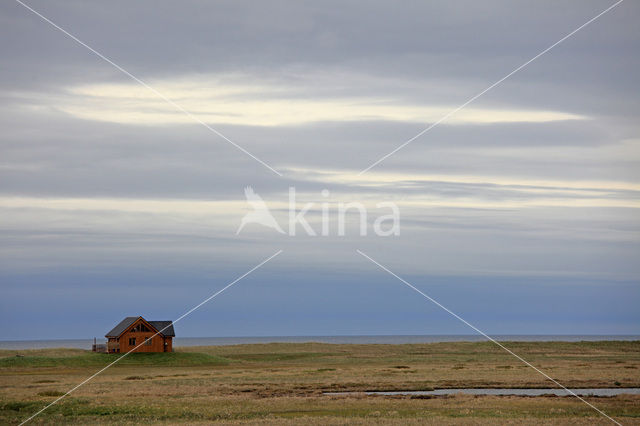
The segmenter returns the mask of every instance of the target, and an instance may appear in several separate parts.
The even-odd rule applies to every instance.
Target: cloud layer
[[[24,319],[57,318],[50,326],[57,329],[75,312],[109,297],[127,301],[65,337],[90,336],[125,315],[176,316],[280,248],[285,250],[277,265],[184,325],[184,335],[462,333],[454,321],[392,287],[354,251],[357,247],[448,302],[495,333],[638,333],[640,229],[640,138],[638,5],[627,1],[365,174],[357,173],[610,5],[605,1],[516,4],[509,2],[302,3],[288,2],[115,2],[29,2],[37,10],[284,174],[279,177],[16,3],[0,5],[0,46],[4,60],[0,72],[0,178],[2,321],[17,332],[0,338],[45,337],[20,329],[33,329]],[[401,208],[401,235],[393,238],[358,237],[290,238],[253,226],[234,236],[246,207],[242,189],[249,184],[268,202],[280,224],[287,223],[287,188],[295,185],[300,203],[315,202],[307,218],[319,228],[321,189],[329,189],[332,210],[340,202],[396,202]]]

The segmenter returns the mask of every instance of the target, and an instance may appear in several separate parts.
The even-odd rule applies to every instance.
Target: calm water
[[[548,395],[567,396],[572,395],[565,390],[557,388],[527,389],[489,388],[477,388],[473,389],[467,388],[457,388],[455,389],[441,389],[430,391],[390,391],[364,392],[368,395],[448,395],[461,393],[475,395],[509,395],[532,396]],[[571,391],[580,396],[600,396],[604,397],[625,394],[640,394],[640,388],[583,388],[581,389],[571,389]],[[341,396],[358,394],[355,392],[325,392],[324,395],[331,396]]]
[[[174,346],[212,346],[257,343],[287,342],[291,343],[314,342],[345,344],[392,344],[415,343],[450,342],[461,341],[485,341],[484,337],[477,335],[443,335],[373,336],[282,336],[248,337],[178,337],[174,339]],[[567,341],[571,342],[582,341],[625,340],[640,340],[640,336],[634,335],[496,335],[492,338],[503,341]],[[28,349],[51,348],[73,348],[90,349],[94,339],[59,339],[52,340],[0,341],[0,349]],[[98,343],[104,343],[104,339],[98,339]]]

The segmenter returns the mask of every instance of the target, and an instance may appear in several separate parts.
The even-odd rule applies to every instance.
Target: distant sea
[[[479,335],[369,335],[360,336],[355,335],[351,336],[276,336],[254,337],[178,337],[174,339],[174,346],[217,346],[242,344],[277,343],[292,343],[315,342],[342,344],[393,344],[416,343],[451,342],[464,341],[483,341],[487,339]],[[567,342],[588,341],[619,340],[640,340],[640,336],[636,335],[493,335],[492,338],[501,341],[563,341]],[[56,339],[48,340],[0,341],[0,349],[32,349],[55,348],[71,348],[90,349],[94,339]],[[98,343],[104,343],[104,339],[98,339]]]

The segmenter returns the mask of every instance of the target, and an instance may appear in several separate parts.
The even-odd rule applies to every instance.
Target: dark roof
[[[130,326],[134,323],[140,318],[145,319],[139,316],[134,317],[127,317],[124,319],[110,331],[104,336],[108,338],[111,337],[118,337]],[[148,321],[144,320],[148,323],[153,327],[161,334],[167,337],[175,337],[175,334],[173,326],[172,321]]]
[[[126,318],[122,320],[119,324],[106,334],[105,337],[117,337],[119,336],[140,317],[126,317]]]
[[[167,337],[175,337],[175,334],[173,326],[172,321],[168,320],[170,321],[146,321],[155,328],[159,332],[163,335]]]

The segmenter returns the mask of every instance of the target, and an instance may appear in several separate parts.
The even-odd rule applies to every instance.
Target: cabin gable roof
[[[175,337],[172,321],[146,321],[141,315],[136,317],[127,317],[119,323],[110,331],[104,336],[108,338],[117,338],[119,337],[139,320],[148,325],[160,334],[166,337]]]
[[[140,317],[127,317],[119,323],[110,331],[104,337],[118,337]]]

